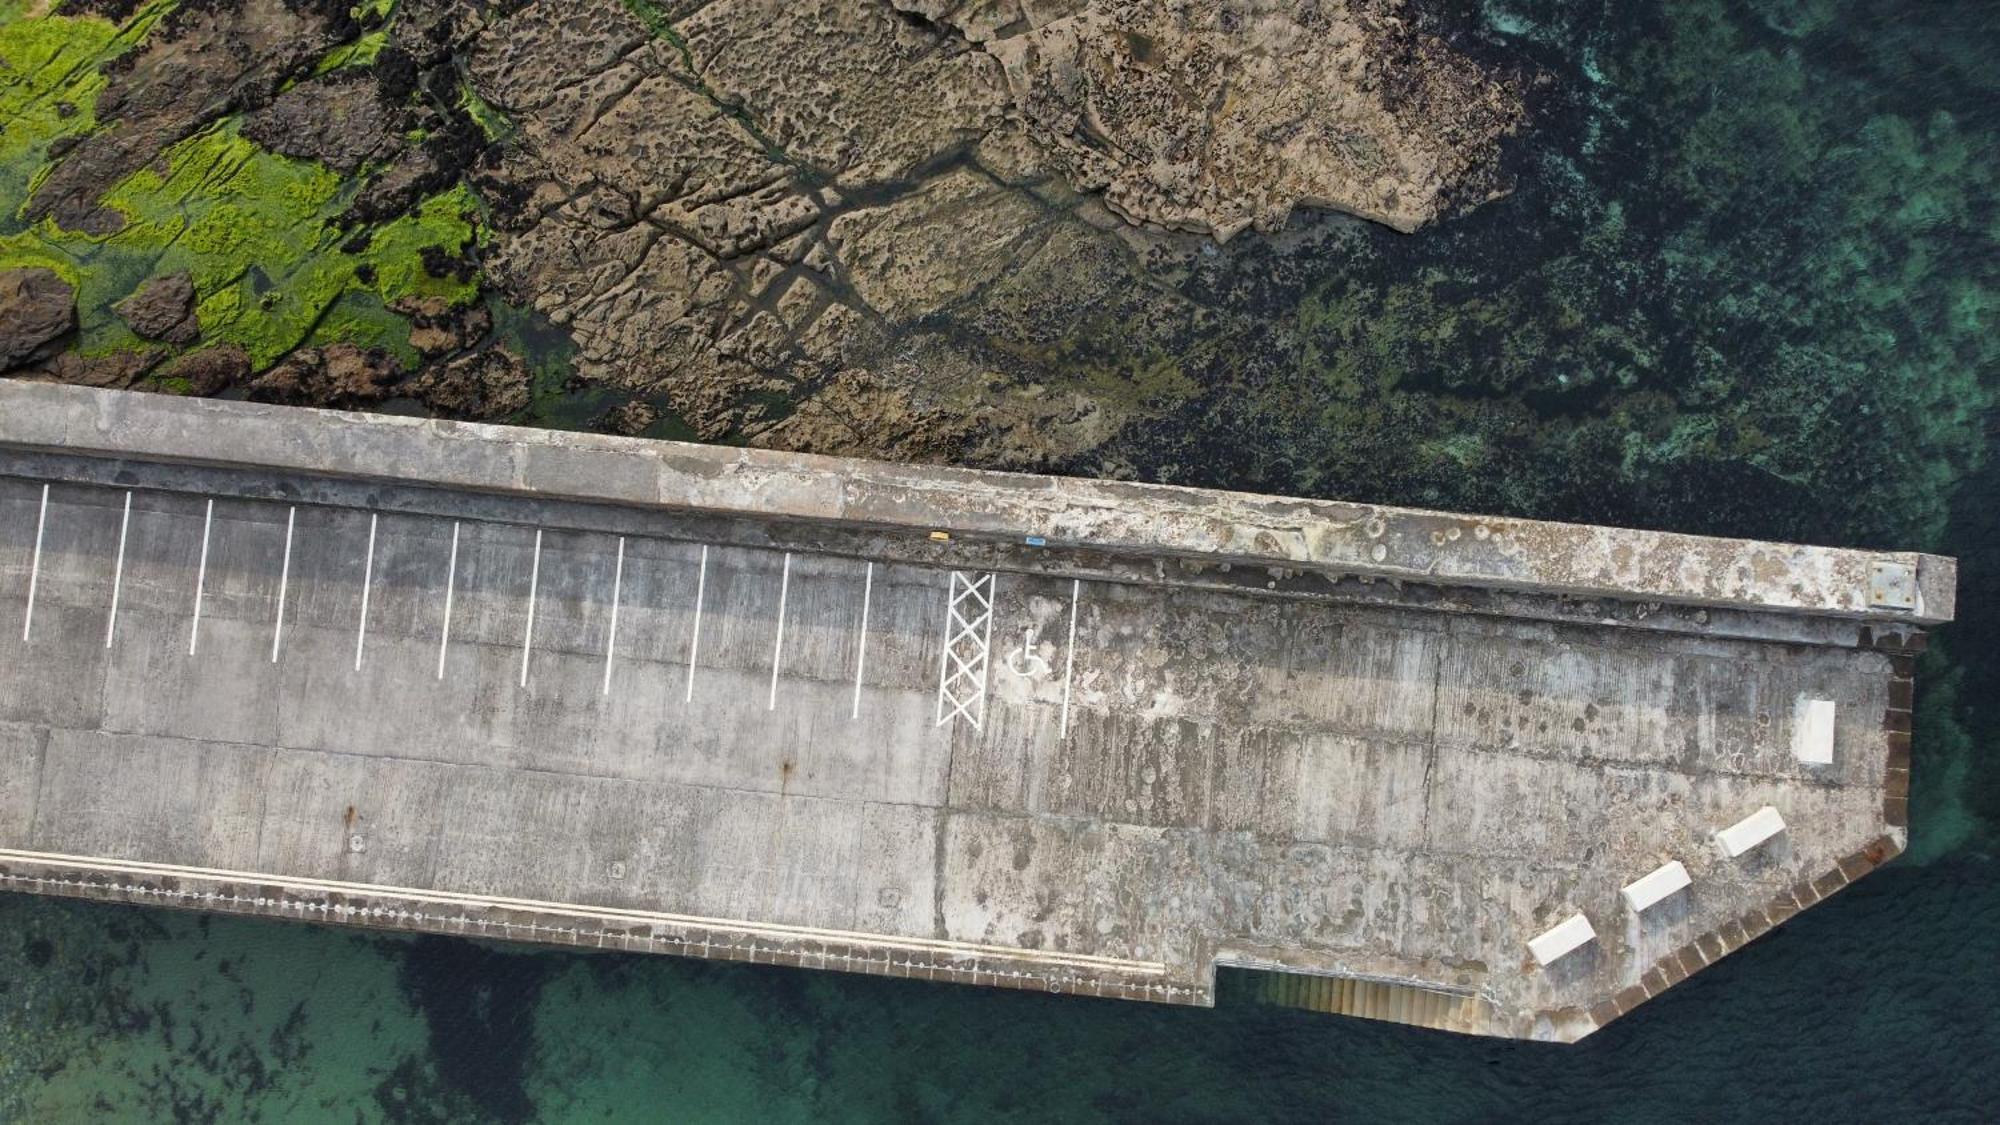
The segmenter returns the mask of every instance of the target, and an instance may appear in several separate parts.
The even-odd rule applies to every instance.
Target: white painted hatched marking
[[[996,576],[991,572],[973,577],[957,570],[951,573],[940,672],[940,678],[935,725],[939,727],[962,717],[976,729],[982,727],[987,691]]]

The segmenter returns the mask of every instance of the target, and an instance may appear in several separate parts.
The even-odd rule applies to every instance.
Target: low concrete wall
[[[1174,558],[1583,598],[1605,598],[1926,625],[1949,621],[1954,614],[1956,567],[1952,559],[1907,552],[1869,552],[1140,484],[909,465],[671,442],[152,395],[0,380],[0,446],[385,481],[410,481],[500,494],[708,512],[723,516],[791,520],[1014,542],[1040,536],[1053,551],[1078,548],[1137,557]],[[1883,576],[1907,580],[1904,595],[1882,595]]]

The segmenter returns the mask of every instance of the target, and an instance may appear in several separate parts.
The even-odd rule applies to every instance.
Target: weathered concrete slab
[[[447,487],[634,505],[665,505],[770,519],[787,517],[891,528],[940,529],[1012,542],[1033,534],[1056,544],[1152,558],[1186,558],[1526,590],[1537,593],[1848,615],[1928,624],[1952,618],[1956,570],[1951,560],[1911,553],[1863,552],[1112,482],[968,471],[384,416],[322,412],[195,399],[162,399],[67,386],[0,380],[0,445],[201,464],[282,465],[297,473],[424,482]],[[1908,606],[1877,600],[1876,565],[1908,568],[1914,593]]]
[[[1219,962],[1342,978],[1317,1005],[1490,1034],[1569,1040],[1587,1033],[1888,858],[1904,841],[1915,624],[1949,612],[1948,560],[1713,541],[1125,486],[898,467],[0,384],[0,887],[442,932],[763,961],[1187,1003],[1208,1002]],[[1919,608],[1870,607],[1846,585],[1856,570],[1901,558],[1932,582]],[[1801,698],[1838,701],[1830,764],[1803,764],[1792,749]],[[1789,829],[1743,857],[1724,859],[1709,834],[1768,804]],[[1670,859],[1686,865],[1692,886],[1637,916],[1619,889]],[[1598,936],[1545,968],[1528,958],[1527,940],[1581,911]]]

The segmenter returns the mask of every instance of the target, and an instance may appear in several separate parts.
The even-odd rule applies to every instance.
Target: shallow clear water
[[[1902,860],[1574,1048],[1498,1043],[1257,1006],[1228,978],[1218,1011],[1188,1011],[656,958],[535,951],[0,895],[0,1120],[1261,1120],[1470,1121],[1991,1120],[2000,1104],[2000,884],[1989,857],[1999,816],[2000,470],[1990,456],[2000,435],[2000,4],[1870,2],[1496,3],[1451,3],[1445,22],[1483,29],[1473,47],[1546,74],[1536,126],[1514,152],[1515,195],[1416,238],[1325,222],[1308,259],[1278,265],[1237,244],[1192,285],[1239,292],[1306,341],[1293,362],[1200,373],[1217,392],[1129,440],[1118,456],[1150,475],[1249,487],[1764,536],[1943,549],[1964,559],[1962,619],[1923,670],[1914,849]]]

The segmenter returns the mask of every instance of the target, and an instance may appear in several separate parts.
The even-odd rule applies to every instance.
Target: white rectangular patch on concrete
[[[1735,858],[1757,847],[1786,829],[1786,825],[1778,811],[1772,806],[1765,806],[1730,827],[1716,831],[1715,838],[1726,856]]]
[[[1795,708],[1793,742],[1793,751],[1798,761],[1809,764],[1823,765],[1832,764],[1836,709],[1835,701],[1802,697]]]
[[[1545,967],[1560,958],[1594,940],[1596,936],[1594,929],[1585,914],[1577,913],[1528,942],[1529,949],[1538,964]]]
[[[1646,875],[1621,889],[1621,894],[1627,906],[1635,912],[1643,912],[1691,884],[1691,877],[1682,863],[1675,859],[1662,865]]]

